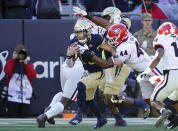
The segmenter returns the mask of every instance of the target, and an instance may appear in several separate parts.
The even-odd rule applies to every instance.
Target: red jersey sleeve
[[[9,60],[8,60],[4,68],[4,72],[9,76],[11,76],[13,74],[14,70],[15,60],[11,59]]]

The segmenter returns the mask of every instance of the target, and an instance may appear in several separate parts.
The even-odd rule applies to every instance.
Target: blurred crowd
[[[131,15],[137,14],[141,14],[146,12],[150,13],[154,13],[152,15],[154,19],[169,19],[167,18],[176,19],[177,17],[178,11],[178,7],[177,0],[71,0],[73,1],[67,0],[12,0],[0,0],[0,18],[7,19],[60,19],[62,15],[66,15],[66,12],[70,14],[72,14],[72,10],[70,8],[70,4],[73,6],[77,6],[81,7],[88,12],[101,12],[106,8],[112,6],[116,7],[122,11],[122,12],[131,13]]]

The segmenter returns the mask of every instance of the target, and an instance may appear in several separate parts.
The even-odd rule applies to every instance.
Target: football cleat
[[[47,116],[44,114],[42,114],[38,116],[36,120],[39,128],[44,128],[45,127],[45,123],[47,119]]]
[[[79,124],[82,120],[82,113],[77,113],[75,117],[69,121],[69,124],[74,125],[75,125]]]
[[[148,118],[148,117],[150,113],[150,106],[149,105],[144,109],[143,116],[144,119]]]
[[[55,122],[54,117],[50,117],[52,118],[47,119],[47,122],[50,124],[55,124]],[[47,107],[46,109],[45,107],[44,113],[48,111],[51,107]]]
[[[118,121],[117,121],[113,124],[116,126],[120,126],[124,127],[128,125],[127,124],[125,120],[120,120]]]
[[[172,114],[171,110],[166,109],[163,109],[162,113],[161,111],[161,115],[156,122],[155,125],[156,128],[162,127],[169,116],[173,115]]]
[[[101,118],[103,119],[98,119],[96,124],[93,129],[95,130],[99,129],[107,123],[107,119],[105,118]]]

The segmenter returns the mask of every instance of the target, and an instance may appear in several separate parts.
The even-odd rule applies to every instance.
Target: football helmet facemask
[[[91,23],[90,23],[86,20],[78,20],[75,25],[74,27],[74,31],[77,38],[79,42],[79,43],[84,44],[91,39],[91,35],[92,29],[91,31],[92,26]]]

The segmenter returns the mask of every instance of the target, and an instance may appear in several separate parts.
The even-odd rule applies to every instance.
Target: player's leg
[[[100,85],[101,81],[104,81],[103,78],[104,77],[102,72],[98,72],[96,73],[92,73],[89,75],[83,78],[82,79],[78,84],[78,96],[77,100],[78,106],[78,111],[76,115],[73,119],[69,121],[70,124],[75,125],[81,122],[82,118],[82,114],[85,107],[86,102],[87,103],[94,114],[96,115],[97,119],[97,123],[95,127],[94,127],[95,129],[99,128],[105,124],[106,124],[107,121],[106,120],[102,114],[96,102],[94,100],[93,102],[95,91],[96,93],[96,88]]]
[[[176,109],[174,105],[175,105],[177,100],[178,100],[178,94],[177,96],[178,92],[178,89],[176,90],[172,93],[170,94],[172,95],[167,96],[169,97],[164,100],[165,106],[166,109],[170,109],[172,111],[172,115],[168,118],[169,122],[167,126],[166,125],[167,129],[172,129],[176,127],[177,125],[178,127],[178,118]]]
[[[126,126],[126,124],[125,119],[124,121],[119,111],[118,112],[118,108],[113,105],[115,104],[111,102],[111,99],[113,95],[116,95],[120,93],[125,82],[128,77],[128,76],[130,73],[130,68],[125,65],[123,65],[122,69],[121,69],[119,74],[116,74],[116,68],[113,67],[113,68],[106,69],[105,73],[106,75],[106,83],[104,89],[105,102],[106,106],[108,106],[116,121],[115,124],[115,126]]]
[[[130,106],[135,105],[133,106],[140,107],[143,111],[143,118],[145,119],[149,116],[150,112],[150,106],[142,99],[133,98],[129,97],[125,97],[125,99],[122,98],[123,102],[122,105],[126,106]]]
[[[51,107],[48,111],[43,114],[39,115],[37,118],[38,127],[40,128],[44,128],[45,127],[45,123],[48,119],[52,118],[62,112],[63,112],[64,108],[65,108],[72,103],[72,100],[64,97],[62,97],[61,101],[57,102],[53,105]]]
[[[105,95],[105,101],[104,99],[105,103],[105,104],[110,110],[115,119],[115,121],[114,125],[117,126],[126,126],[127,124],[125,120],[123,118],[117,107],[114,105],[115,104],[111,102],[112,95],[106,94]]]
[[[58,114],[62,112],[63,112],[64,108],[66,108],[72,101],[76,99],[77,95],[77,84],[78,82],[81,78],[83,74],[83,70],[76,68],[71,68],[73,69],[69,69],[69,71],[66,75],[68,79],[65,82],[62,95],[62,99],[59,101],[53,104],[52,105],[50,109],[46,112],[38,117],[37,120],[37,121],[39,125],[39,127],[44,127],[45,125],[45,121],[48,120],[49,120]]]
[[[155,125],[156,127],[160,127],[163,126],[164,123],[166,119],[170,117],[174,112],[173,108],[175,107],[169,105],[172,105],[170,101],[167,99],[166,98],[177,89],[177,86],[176,85],[178,84],[177,80],[178,81],[176,76],[178,76],[178,73],[174,70],[172,70],[170,71],[164,75],[164,79],[159,83],[158,84],[155,88],[153,92],[151,97],[151,101],[155,101],[154,103],[158,101],[161,102],[165,102],[166,105],[168,109],[167,109],[164,107],[157,104],[154,104],[155,107],[160,110],[161,115],[158,120],[157,120]]]

